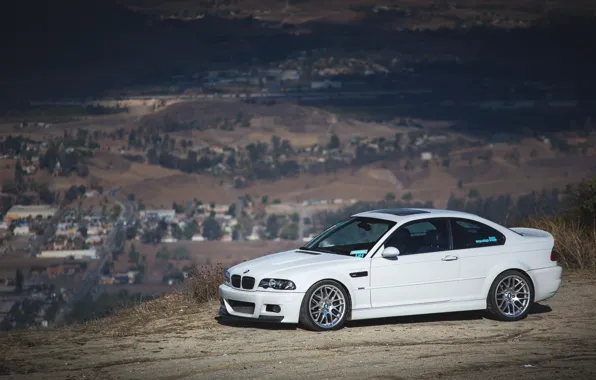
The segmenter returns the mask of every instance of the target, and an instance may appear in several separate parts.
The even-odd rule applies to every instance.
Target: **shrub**
[[[568,269],[576,269],[596,268],[596,231],[594,228],[588,229],[577,219],[571,219],[561,216],[549,218],[528,219],[524,224],[526,227],[541,229],[549,232],[554,236],[555,242],[554,252],[556,253],[559,263],[564,267]]]
[[[569,186],[565,193],[565,211],[553,217],[528,218],[523,224],[529,227],[541,229],[549,232],[555,237],[555,245],[554,250],[558,257],[558,261],[566,268],[577,268],[581,269],[596,268],[596,176],[575,186]]]
[[[189,276],[184,283],[183,293],[188,300],[199,303],[204,303],[214,301],[219,299],[219,287],[223,282],[224,270],[223,265],[219,264],[214,266],[206,266],[195,269],[189,273]]]

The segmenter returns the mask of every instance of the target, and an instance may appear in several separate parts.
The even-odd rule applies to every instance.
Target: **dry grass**
[[[528,220],[524,223],[527,227],[541,229],[549,232],[555,237],[555,245],[554,250],[557,254],[558,260],[563,266],[569,269],[591,269],[596,268],[596,230],[583,225],[577,220],[565,218],[560,216],[549,218],[540,218]]]
[[[219,292],[218,288],[222,284],[223,280],[224,267],[220,264],[213,266],[207,266],[198,268],[191,273],[188,279],[184,282],[183,294],[188,301],[200,304],[219,300]]]

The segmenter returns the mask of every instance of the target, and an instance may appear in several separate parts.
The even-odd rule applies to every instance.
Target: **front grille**
[[[227,300],[227,301],[230,306],[234,311],[235,312],[248,314],[252,314],[254,313],[255,305],[254,303],[239,301],[233,300]]]
[[[233,287],[238,288],[240,287],[241,281],[241,276],[239,275],[232,275],[231,278],[231,282]]]
[[[245,276],[243,277],[242,278],[242,288],[245,289],[253,289],[253,288],[255,284],[255,278],[253,277]]]

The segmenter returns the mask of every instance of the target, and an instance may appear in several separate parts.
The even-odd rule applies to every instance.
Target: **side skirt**
[[[416,315],[418,315],[466,311],[481,310],[485,310],[487,306],[485,300],[475,300],[473,301],[465,301],[438,303],[425,305],[415,305],[375,308],[357,309],[351,311],[351,320],[356,320],[380,318]]]

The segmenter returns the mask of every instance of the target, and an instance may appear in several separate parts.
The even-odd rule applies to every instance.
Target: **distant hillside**
[[[336,55],[362,55],[374,57],[382,53],[381,61],[398,53],[408,55],[414,66],[448,53],[467,64],[466,75],[481,78],[492,76],[497,80],[504,75],[510,79],[516,73],[532,76],[534,81],[545,78],[582,83],[592,81],[595,58],[581,42],[594,40],[596,34],[592,15],[570,18],[556,12],[548,17],[551,22],[531,30],[510,32],[473,25],[457,31],[440,30],[420,33],[401,32],[390,25],[398,15],[390,16],[387,22],[380,22],[372,16],[340,23],[311,19],[298,27],[288,25],[281,28],[269,28],[270,21],[256,19],[246,14],[242,17],[229,17],[218,13],[189,21],[160,19],[155,15],[135,12],[111,1],[58,0],[54,1],[28,0],[11,2],[0,11],[0,23],[6,32],[2,34],[4,59],[0,62],[3,79],[2,92],[7,100],[45,97],[102,95],[106,90],[120,89],[139,84],[171,84],[173,75],[190,75],[214,68],[238,68],[253,62],[261,66],[287,58],[292,53],[300,50],[333,49]],[[322,7],[337,6],[338,2],[322,2]],[[454,68],[444,67],[449,73]]]

